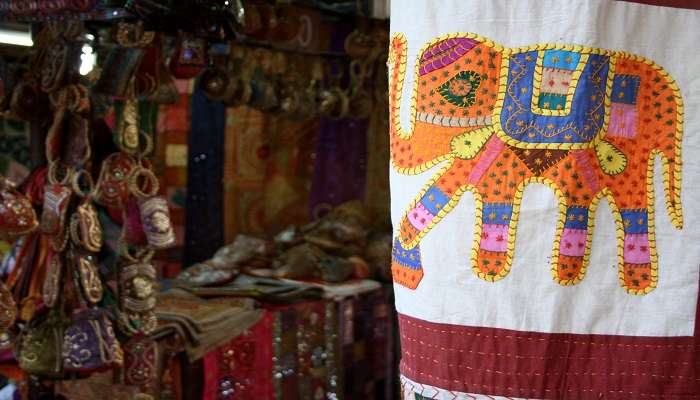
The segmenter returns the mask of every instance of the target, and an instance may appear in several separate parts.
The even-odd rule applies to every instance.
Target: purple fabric
[[[62,353],[64,370],[69,371],[92,371],[110,368],[115,361],[117,356],[115,352],[117,345],[116,340],[111,322],[105,317],[102,310],[86,309],[76,313],[73,324],[65,330]]]
[[[340,119],[321,118],[319,135],[315,155],[314,172],[310,200],[310,211],[312,219],[323,215],[329,208],[354,199],[363,200],[365,188],[367,149],[366,134],[369,120],[348,118]]]

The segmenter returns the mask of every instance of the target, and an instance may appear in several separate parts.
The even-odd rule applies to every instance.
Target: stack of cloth
[[[185,350],[190,361],[194,361],[201,358],[208,352],[236,337],[257,323],[263,314],[262,310],[255,308],[255,300],[244,298],[225,298],[205,300],[180,289],[172,289],[159,294],[156,310],[159,326],[154,334],[154,338],[162,338],[176,333],[183,339]]]

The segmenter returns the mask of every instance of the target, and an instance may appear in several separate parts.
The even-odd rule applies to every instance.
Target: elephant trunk
[[[406,37],[403,34],[399,33],[393,37],[391,44],[388,62],[389,70],[389,99],[390,115],[389,122],[392,145],[397,142],[406,141],[412,136],[416,118],[416,94],[417,86],[414,91],[411,101],[411,114],[410,127],[408,130],[404,130],[401,125],[400,116],[401,100],[404,80],[406,75],[407,45]],[[418,85],[416,81],[413,85]]]

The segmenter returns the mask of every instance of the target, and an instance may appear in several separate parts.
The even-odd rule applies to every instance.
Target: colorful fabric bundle
[[[375,288],[368,292],[363,285],[347,285],[343,294],[339,290],[334,296],[337,300],[307,302],[269,309],[257,324],[230,342],[207,354],[204,359],[204,399],[288,399],[305,398],[370,399],[394,399],[393,356],[393,314],[390,309],[389,290]]]
[[[392,8],[392,37],[389,59],[392,210],[395,238],[392,261],[403,354],[401,366],[405,399],[510,397],[523,398],[692,398],[700,396],[698,306],[700,239],[697,184],[700,177],[700,162],[690,154],[700,143],[700,81],[695,73],[700,67],[700,57],[695,50],[700,29],[700,11],[603,0],[557,2],[476,0],[435,2],[417,1]]]

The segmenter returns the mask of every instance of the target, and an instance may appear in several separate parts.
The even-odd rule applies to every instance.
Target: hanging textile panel
[[[159,161],[155,164],[160,173],[161,189],[168,201],[172,223],[176,236],[177,246],[168,251],[170,262],[176,264],[172,273],[176,275],[179,271],[184,244],[185,228],[185,215],[187,180],[188,148],[188,137],[190,126],[190,98],[193,81],[187,80],[177,80],[176,84],[180,96],[178,102],[174,104],[163,104],[159,106],[156,135],[155,159]],[[170,273],[166,271],[166,276]]]
[[[208,259],[218,248],[224,244],[223,217],[224,142],[226,113],[224,103],[212,100],[206,96],[197,83],[191,98],[191,125],[188,139],[187,190],[187,203],[184,263],[188,265]]]
[[[403,353],[401,365],[405,399],[479,398],[483,395],[523,398],[695,398],[700,396],[700,347],[697,309],[700,256],[700,191],[700,160],[692,154],[700,145],[700,53],[696,52],[700,29],[700,11],[606,0],[538,1],[417,1],[393,7],[389,62],[392,213],[395,236],[392,264]]]
[[[262,234],[264,230],[264,211],[263,200],[265,173],[269,152],[265,131],[267,117],[265,113],[249,107],[230,107],[226,109],[225,147],[224,156],[224,227],[225,243],[231,243],[237,234]]]
[[[226,242],[231,243],[237,234],[273,234],[292,224],[301,225],[308,222],[307,206],[310,188],[314,142],[318,129],[318,118],[299,121],[262,112],[249,107],[227,108],[224,161],[224,225]]]

